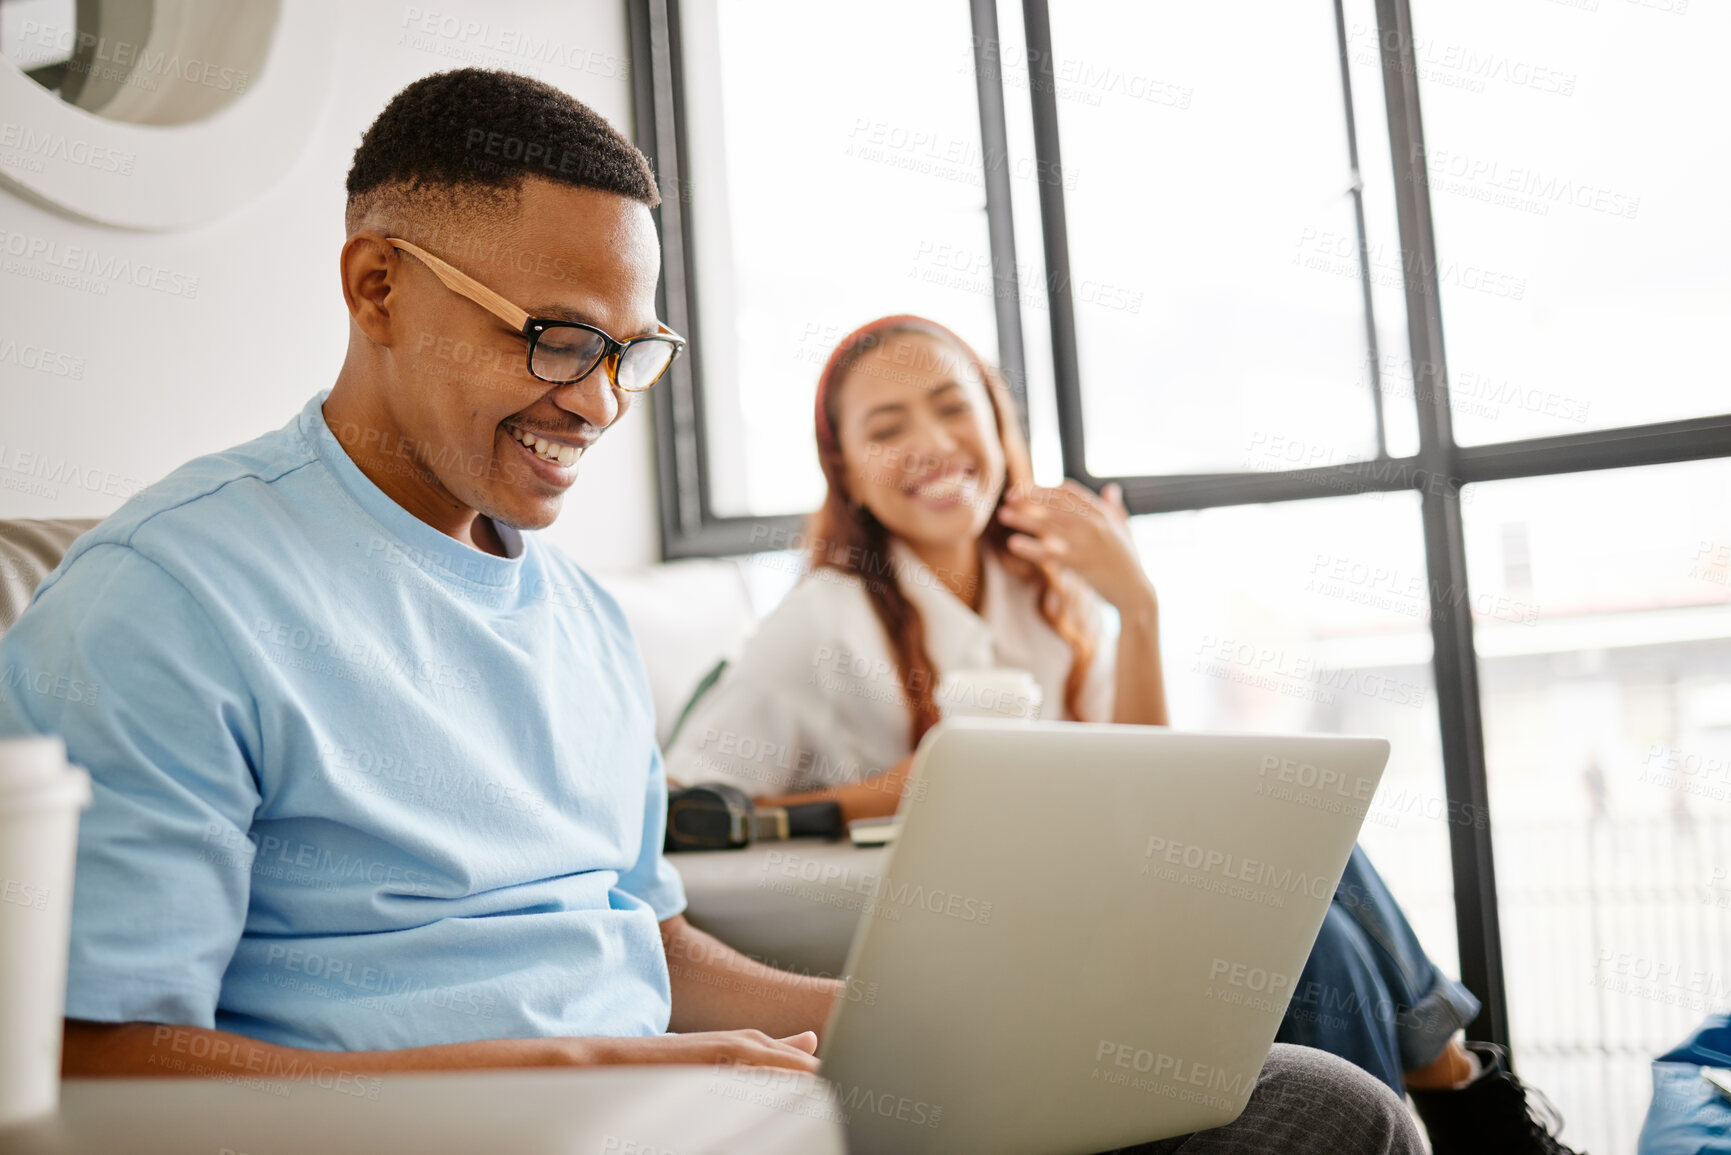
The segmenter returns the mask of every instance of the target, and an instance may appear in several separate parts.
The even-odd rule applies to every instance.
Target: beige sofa
[[[690,921],[736,947],[772,965],[805,973],[839,975],[861,910],[874,884],[884,853],[810,840],[765,844],[745,850],[673,855],[687,887]],[[644,656],[658,718],[658,738],[664,742],[693,688],[718,659],[732,651],[788,585],[787,570],[746,561],[708,560],[663,564],[635,574],[601,578],[623,607]],[[0,634],[8,628],[78,535],[97,525],[97,519],[25,520],[0,520]]]

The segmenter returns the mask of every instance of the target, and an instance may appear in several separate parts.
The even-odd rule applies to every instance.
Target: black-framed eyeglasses
[[[526,311],[439,258],[400,238],[387,237],[385,242],[412,255],[424,263],[445,286],[477,303],[518,331],[528,341],[527,364],[532,377],[550,384],[568,384],[583,380],[605,361],[609,377],[616,387],[626,392],[641,392],[656,384],[688,342],[659,321],[657,334],[618,340],[598,327],[581,322],[531,317]]]

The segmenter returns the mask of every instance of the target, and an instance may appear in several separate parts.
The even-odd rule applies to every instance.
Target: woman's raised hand
[[[1018,556],[1037,562],[1050,562],[1073,571],[1110,604],[1121,611],[1152,606],[1156,595],[1137,558],[1119,485],[1110,483],[1099,497],[1076,481],[1067,479],[1057,488],[1032,486],[1013,489],[1006,495],[999,517],[1013,532],[1006,546]]]

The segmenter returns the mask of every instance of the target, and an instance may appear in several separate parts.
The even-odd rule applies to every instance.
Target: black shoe
[[[1530,1090],[1510,1071],[1505,1048],[1494,1044],[1468,1042],[1464,1045],[1478,1057],[1484,1069],[1474,1081],[1462,1087],[1446,1090],[1408,1090],[1430,1137],[1434,1155],[1580,1155],[1556,1137],[1564,1122],[1555,1108],[1537,1089]],[[1529,1093],[1537,1099],[1537,1105],[1529,1103]]]

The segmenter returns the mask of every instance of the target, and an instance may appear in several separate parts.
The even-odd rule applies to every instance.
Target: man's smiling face
[[[409,443],[394,453],[411,453],[417,469],[412,471],[426,501],[469,509],[516,528],[539,529],[554,522],[587,448],[628,409],[633,395],[614,388],[606,363],[578,382],[557,386],[534,378],[527,369],[527,339],[478,304],[444,286],[429,268],[409,254],[393,250],[388,301],[391,337],[386,353],[387,405],[395,431]],[[479,254],[424,246],[536,318],[586,322],[621,340],[657,332],[654,304],[660,252],[649,207],[626,196],[529,177],[522,180],[515,214],[508,213]]]

